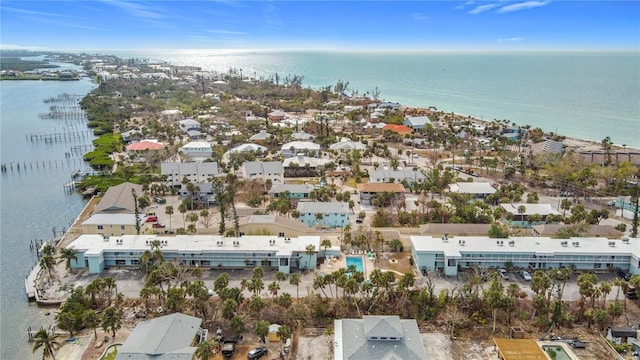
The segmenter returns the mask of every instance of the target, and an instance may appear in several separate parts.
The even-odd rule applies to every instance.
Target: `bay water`
[[[65,93],[70,94],[85,95],[96,86],[89,79],[77,81],[0,81],[0,162],[8,168],[0,177],[0,359],[38,359],[42,357],[41,352],[32,353],[26,330],[31,326],[35,331],[41,326],[48,327],[54,323],[53,309],[40,308],[27,300],[24,284],[24,279],[37,261],[37,256],[29,247],[34,240],[51,240],[54,235],[54,226],[57,232],[68,227],[80,213],[86,202],[79,193],[65,191],[64,184],[71,182],[71,173],[75,170],[89,168],[82,160],[83,151],[74,151],[72,147],[90,146],[93,136],[86,126],[86,122],[79,120],[40,119],[38,114],[50,112],[50,107],[61,104],[45,103],[45,99]],[[67,141],[54,141],[34,140],[35,135],[47,135],[67,133]],[[76,137],[69,142],[71,136]]]

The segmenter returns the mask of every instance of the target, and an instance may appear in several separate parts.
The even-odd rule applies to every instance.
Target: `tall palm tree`
[[[61,262],[64,261],[65,263],[66,269],[69,270],[71,269],[71,260],[77,260],[76,252],[74,248],[70,247],[71,248],[63,248],[60,252]]]
[[[169,226],[170,230],[172,228],[171,221],[171,216],[174,212],[174,207],[171,205],[169,205],[165,207],[165,214],[169,215]]]
[[[206,341],[199,343],[195,354],[197,359],[202,360],[207,360],[214,355],[213,348],[213,347],[210,342]]]
[[[299,300],[299,286],[301,282],[301,277],[299,273],[292,273],[294,274],[290,274],[289,283],[296,286],[296,299]]]
[[[32,351],[35,352],[42,347],[43,353],[43,360],[50,358],[55,360],[55,352],[60,348],[61,344],[58,339],[58,335],[57,335],[52,331],[48,331],[42,328],[33,336],[34,343]]]

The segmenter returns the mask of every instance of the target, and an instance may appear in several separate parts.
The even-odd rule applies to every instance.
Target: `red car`
[[[155,223],[151,225],[153,226],[151,227],[156,228],[165,228],[165,224],[159,223]]]
[[[158,220],[158,217],[154,215],[155,216],[148,216],[146,222],[154,222]]]

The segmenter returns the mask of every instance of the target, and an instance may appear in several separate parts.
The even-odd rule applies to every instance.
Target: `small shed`
[[[268,335],[267,338],[269,342],[278,342],[280,341],[280,337],[277,334],[281,325],[277,324],[271,324],[269,327]]]

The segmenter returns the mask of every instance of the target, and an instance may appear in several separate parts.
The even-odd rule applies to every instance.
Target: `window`
[[[121,230],[125,230],[125,225],[121,225]]]
[[[103,225],[99,225],[97,226],[98,230],[103,230]]]
[[[126,265],[126,263],[124,259],[117,259],[115,262],[116,265]]]
[[[285,233],[283,232],[279,232],[278,237],[284,237],[285,235]]]
[[[601,263],[594,263],[594,264],[593,268],[596,269],[600,269],[601,267]]]

